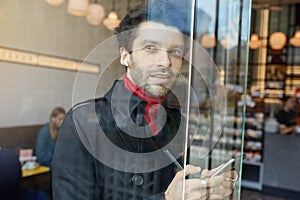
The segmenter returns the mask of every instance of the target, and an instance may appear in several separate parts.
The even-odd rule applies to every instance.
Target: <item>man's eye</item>
[[[156,46],[152,45],[146,45],[144,48],[146,51],[153,52],[157,51],[158,49]]]
[[[183,57],[183,52],[181,50],[173,49],[175,50],[170,50],[169,53],[174,56],[179,57]]]

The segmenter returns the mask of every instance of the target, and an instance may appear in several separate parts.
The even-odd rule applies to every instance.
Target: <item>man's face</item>
[[[295,98],[289,98],[286,103],[287,106],[289,110],[293,110],[295,107],[296,103]]]
[[[183,34],[173,27],[168,27],[162,24],[154,22],[142,22],[136,32],[136,37],[133,42],[132,49],[132,53],[130,54],[125,50],[121,48],[121,64],[125,58],[128,65],[127,76],[135,84],[143,88],[152,95],[159,96],[165,96],[174,83],[182,67],[182,59],[184,48],[184,43]]]

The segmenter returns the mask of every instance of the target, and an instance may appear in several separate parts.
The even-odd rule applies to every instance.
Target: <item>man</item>
[[[185,130],[184,119],[178,107],[169,105],[168,98],[178,101],[170,90],[180,72],[186,47],[183,33],[188,29],[184,28],[188,23],[180,7],[171,1],[154,0],[143,6],[140,6],[130,12],[122,21],[117,31],[121,54],[120,63],[128,68],[123,81],[117,80],[108,93],[103,97],[77,105],[68,113],[61,130],[57,144],[53,164],[53,189],[54,199],[183,199],[207,199],[208,195],[212,199],[223,199],[231,194],[234,183],[232,179],[237,179],[237,174],[232,171],[226,172],[214,177],[208,177],[217,169],[201,171],[202,179],[197,178],[185,179],[188,175],[199,174],[202,169],[188,164],[185,169],[176,173],[176,166],[182,165],[180,158],[184,150],[184,134]]]
[[[285,135],[293,133],[295,129],[296,123],[295,118],[296,120],[296,111],[295,113],[296,102],[295,98],[291,96],[284,98],[283,108],[277,113],[276,117],[281,126],[280,127],[280,133]]]

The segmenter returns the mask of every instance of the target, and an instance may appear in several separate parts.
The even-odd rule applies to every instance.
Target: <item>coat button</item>
[[[144,181],[142,176],[140,175],[134,175],[132,178],[132,180],[133,184],[138,186],[142,185]]]

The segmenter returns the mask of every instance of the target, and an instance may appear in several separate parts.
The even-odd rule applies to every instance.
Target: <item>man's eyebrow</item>
[[[161,43],[155,40],[148,39],[144,39],[146,40],[143,40],[140,42],[142,45],[147,44],[159,44],[157,45],[161,44]],[[170,47],[172,48],[177,48],[183,50],[185,49],[184,45],[179,44],[181,45],[179,45],[175,44]]]
[[[173,45],[172,44],[171,48],[176,48],[182,50],[186,49],[185,48],[185,46],[183,45],[175,45],[177,44]]]
[[[143,40],[140,42],[142,45],[147,44],[160,44],[160,42],[154,40],[146,39],[144,40]]]

